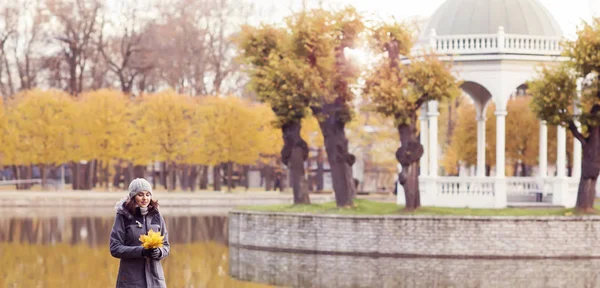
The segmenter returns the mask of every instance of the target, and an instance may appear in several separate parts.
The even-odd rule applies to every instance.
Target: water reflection
[[[230,275],[236,279],[261,283],[299,287],[504,287],[600,287],[600,260],[503,260],[404,258],[377,258],[269,252],[230,247],[229,252]]]
[[[109,254],[108,241],[114,217],[73,217],[53,216],[41,218],[0,218],[0,262],[3,266],[0,270],[0,287],[114,287],[118,269],[118,261]],[[243,282],[232,278],[228,275],[227,222],[226,216],[209,216],[205,215],[187,216],[165,216],[172,246],[171,255],[162,262],[169,287],[271,287],[266,285]]]
[[[51,244],[60,243],[77,244],[84,243],[93,247],[100,245],[107,245],[112,226],[114,221],[114,217],[66,217],[58,216],[43,218],[5,218],[0,220],[0,242],[9,242],[39,244]],[[164,216],[169,234],[169,239],[172,244],[212,241],[226,245],[228,236],[227,216],[198,215],[194,216],[169,216]]]

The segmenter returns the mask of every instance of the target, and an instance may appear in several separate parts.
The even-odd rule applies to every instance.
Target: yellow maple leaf
[[[160,232],[155,232],[151,229],[148,233],[148,235],[141,235],[139,239],[142,243],[142,246],[146,249],[148,249],[159,248],[163,246],[163,240],[164,236],[161,236]]]

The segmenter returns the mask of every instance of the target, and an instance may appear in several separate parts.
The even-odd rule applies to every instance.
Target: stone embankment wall
[[[600,258],[600,217],[559,216],[531,217],[431,216],[369,216],[317,215],[282,213],[256,212],[234,210],[229,213],[229,245],[244,248],[307,253],[372,256],[439,257],[510,258]]]

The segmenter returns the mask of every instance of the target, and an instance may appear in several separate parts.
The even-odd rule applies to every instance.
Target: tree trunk
[[[93,177],[95,173],[94,170],[96,160],[92,160],[86,164],[86,176],[85,180],[86,184],[86,190],[91,190],[93,187]]]
[[[200,190],[204,190],[208,189],[208,171],[209,167],[207,165],[203,165],[201,166],[202,170],[202,173],[200,178],[200,182],[199,186]]]
[[[521,175],[522,177],[526,177],[529,176],[528,169],[528,167],[525,162],[522,162],[521,165]]]
[[[226,162],[227,176],[227,189],[230,193],[233,186],[232,172],[233,168],[233,164],[232,162],[228,162],[227,164]]]
[[[130,162],[129,162],[124,172],[124,188],[127,189],[133,179],[133,164]]]
[[[47,177],[45,169],[46,167],[46,165],[42,164],[39,165],[41,176],[41,189],[44,190],[45,190],[46,186],[46,177]]]
[[[152,185],[153,189],[156,189],[157,181],[158,174],[156,170],[156,166],[155,163],[152,163]]]
[[[356,191],[352,175],[352,166],[355,160],[355,156],[348,152],[348,141],[345,135],[345,123],[339,119],[341,117],[335,112],[320,114],[325,117],[324,121],[318,122],[324,137],[325,147],[330,165],[333,185],[337,207],[353,206],[353,199],[356,195]],[[327,107],[323,109],[328,109],[335,110]],[[335,105],[334,108],[340,108]]]
[[[263,168],[263,172],[265,188],[266,191],[271,191],[273,188],[273,168],[270,166],[266,166]]]
[[[404,189],[406,203],[405,210],[410,211],[414,210],[420,207],[420,196],[418,176],[418,171],[419,161],[424,152],[423,147],[415,138],[416,127],[408,124],[402,124],[398,126],[400,138],[401,146],[396,153],[396,158],[402,166],[402,171],[399,175],[399,181]]]
[[[32,165],[28,165],[25,167],[26,173],[26,179],[33,179],[33,170]],[[28,183],[30,184],[26,184],[26,189],[30,190],[33,185],[33,183]]]
[[[300,134],[301,126],[299,123],[290,123],[283,125],[282,130],[284,145],[281,152],[282,162],[287,166],[290,171],[291,181],[291,186],[293,190],[294,200],[294,204],[310,204],[310,202],[305,175],[304,162],[308,157],[308,153],[309,151],[307,143],[302,139]]]
[[[169,165],[168,170],[170,179],[169,187],[169,191],[175,191],[177,186],[177,164],[174,162],[170,162]]]
[[[519,164],[516,160],[515,163],[513,165],[513,176],[515,177],[519,176],[518,172]]]
[[[250,167],[247,165],[243,165],[242,167],[241,180],[242,178],[241,183],[240,185],[244,187],[247,192],[249,188],[249,173]]]
[[[588,212],[594,210],[594,201],[596,193],[596,184],[598,176],[600,172],[600,127],[588,127],[589,135],[588,139],[582,145],[582,155],[583,153],[581,168],[581,174],[576,204],[576,208]]]
[[[221,191],[221,181],[220,164],[216,164],[218,165],[213,166],[213,191]]]
[[[71,167],[71,175],[72,189],[75,190],[79,190],[80,182],[79,176],[80,170],[80,163],[78,162],[72,162]]]
[[[162,186],[166,189],[167,189],[167,183],[166,178],[167,178],[166,174],[167,166],[166,168],[166,164],[163,160],[163,162],[161,162],[160,180]]]
[[[142,165],[135,165],[134,168],[133,175],[134,173],[134,178],[145,178],[145,176],[146,166]]]
[[[183,164],[181,169],[180,180],[181,189],[182,191],[191,190],[190,187],[189,179],[190,179],[189,175],[190,171],[189,166],[188,164]]]
[[[105,185],[105,189],[109,190],[110,186],[110,172],[109,168],[110,166],[110,162],[106,163],[105,163],[104,167]]]
[[[98,160],[94,160],[93,163],[92,168],[91,187],[96,187],[98,182],[98,169],[99,165],[98,164]]]
[[[321,192],[324,188],[324,154],[323,147],[319,147],[317,153],[317,163],[316,184],[316,190]]]
[[[196,187],[198,175],[198,166],[196,165],[192,165],[189,178],[189,185],[190,191],[196,191]]]
[[[116,165],[115,163],[115,174],[113,178],[113,187],[120,187],[121,178],[122,172],[122,166],[121,166],[123,161],[121,160],[120,159]]]

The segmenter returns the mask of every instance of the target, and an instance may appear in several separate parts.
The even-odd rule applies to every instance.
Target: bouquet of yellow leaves
[[[160,232],[155,232],[151,229],[148,233],[148,235],[141,235],[139,239],[142,243],[142,246],[146,249],[150,249],[163,247],[163,240],[164,236],[163,235],[162,237]]]

